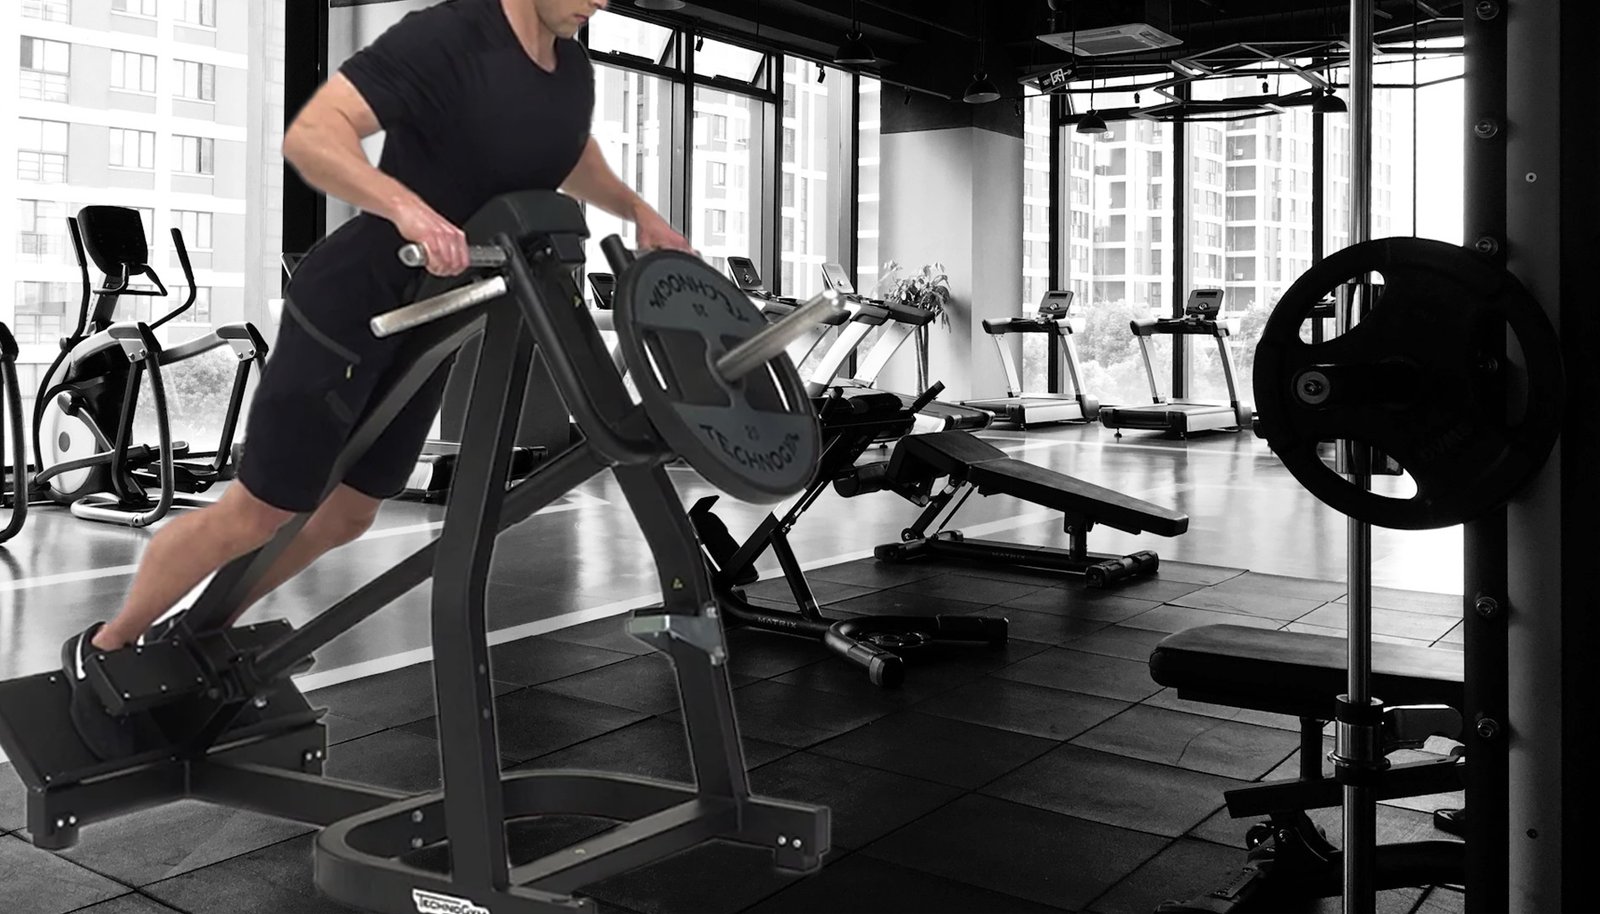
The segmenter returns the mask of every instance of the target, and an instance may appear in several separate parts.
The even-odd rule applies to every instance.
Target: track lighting
[[[970,104],[982,104],[996,101],[1001,97],[998,89],[994,83],[988,78],[987,74],[980,71],[974,74],[974,80],[967,88],[962,101]]]

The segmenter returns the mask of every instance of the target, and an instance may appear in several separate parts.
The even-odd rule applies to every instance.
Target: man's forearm
[[[637,222],[642,213],[654,214],[654,210],[613,172],[601,153],[597,143],[591,139],[578,164],[563,185],[564,191],[621,219]]]
[[[414,204],[418,199],[414,192],[370,163],[354,129],[341,130],[337,125],[313,124],[296,124],[285,141],[284,155],[309,185],[328,196],[342,200],[359,209],[393,221],[403,207]]]

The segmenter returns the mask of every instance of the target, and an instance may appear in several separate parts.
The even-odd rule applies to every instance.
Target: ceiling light
[[[635,0],[635,5],[642,9],[657,11],[675,11],[683,9],[687,4],[682,0]]]
[[[974,81],[968,86],[962,100],[969,104],[983,104],[998,100],[1001,96],[997,87],[988,77],[986,73],[980,72],[974,74]]]
[[[1075,132],[1081,134],[1099,135],[1109,133],[1109,127],[1103,118],[1098,115],[1095,111],[1091,110],[1076,124]]]
[[[838,47],[833,59],[836,64],[860,66],[875,64],[878,58],[859,30],[846,35],[845,41]]]
[[[1348,114],[1348,108],[1345,102],[1335,94],[1325,90],[1321,90],[1312,105],[1312,111],[1318,114]]]

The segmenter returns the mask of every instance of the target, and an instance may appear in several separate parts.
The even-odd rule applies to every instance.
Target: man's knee
[[[227,540],[239,552],[249,551],[266,544],[295,514],[273,506],[254,496],[240,484],[234,484],[209,512],[214,534]]]
[[[318,510],[309,527],[326,548],[334,548],[357,540],[369,530],[374,523],[382,503],[378,500],[343,487]]]

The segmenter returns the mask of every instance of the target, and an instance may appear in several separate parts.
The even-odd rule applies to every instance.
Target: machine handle
[[[509,289],[504,276],[494,276],[373,317],[369,323],[372,333],[379,338],[386,338],[480,305],[505,295]]]
[[[504,265],[506,261],[505,252],[496,245],[468,245],[469,268],[496,268]],[[428,253],[426,247],[420,244],[409,243],[399,249],[398,256],[401,262],[408,267],[417,268],[427,267]]]
[[[736,381],[762,367],[785,352],[790,344],[833,312],[839,297],[838,293],[830,289],[817,294],[800,307],[723,355],[716,361],[715,370],[726,381]]]

